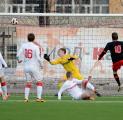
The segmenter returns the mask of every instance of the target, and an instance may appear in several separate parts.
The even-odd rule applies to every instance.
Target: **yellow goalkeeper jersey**
[[[73,77],[78,79],[83,80],[84,79],[83,75],[80,74],[79,68],[75,65],[74,61],[67,60],[72,57],[73,58],[77,59],[78,57],[78,56],[67,54],[62,57],[60,57],[50,62],[52,65],[61,64],[67,72],[70,71],[68,72],[72,72]]]

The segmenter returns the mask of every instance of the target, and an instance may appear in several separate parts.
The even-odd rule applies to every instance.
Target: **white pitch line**
[[[123,103],[123,101],[87,101],[77,100],[79,101],[75,100],[59,100],[61,101],[55,100],[46,100],[46,102],[60,102],[58,103],[62,102],[60,103],[65,102],[72,103],[70,102],[75,103]],[[17,102],[23,102],[24,104],[24,100],[9,100],[5,101],[0,101],[0,103],[4,103]],[[29,104],[31,102],[37,102],[34,100],[29,100]]]

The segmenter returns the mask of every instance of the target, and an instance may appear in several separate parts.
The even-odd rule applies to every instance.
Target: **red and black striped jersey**
[[[106,54],[109,49],[111,56],[111,58],[113,63],[117,62],[121,60],[123,60],[123,42],[121,41],[113,41],[108,43],[107,43],[104,49],[100,55],[99,56],[98,60],[99,60]]]

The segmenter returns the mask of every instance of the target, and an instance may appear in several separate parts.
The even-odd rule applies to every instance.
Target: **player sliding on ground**
[[[41,96],[42,96],[42,88],[43,90],[42,86],[43,84],[42,82],[43,74],[41,74],[40,69],[40,67],[42,63],[41,59],[42,61],[42,59],[40,55],[39,47],[33,43],[35,39],[35,35],[33,33],[29,33],[28,36],[28,42],[24,44],[23,44],[18,52],[17,57],[19,64],[21,61],[20,59],[23,54],[24,59],[23,57],[24,67],[24,72],[26,77],[27,83],[26,81],[25,92],[25,102],[28,102],[30,90],[32,84],[32,80],[36,80],[37,81],[36,86],[37,84],[37,97],[36,101],[39,102],[44,102],[44,101]]]
[[[72,77],[72,73],[70,72],[68,72],[66,73],[67,81],[66,80],[60,89],[58,93],[58,100],[61,100],[61,94],[65,91],[67,91],[72,98],[78,100],[82,100],[80,99],[87,100],[94,100],[95,98],[95,91],[94,93],[95,89],[94,86],[86,80],[79,80]],[[81,88],[78,86],[80,83],[81,87]],[[87,89],[88,87],[88,91]]]
[[[55,58],[57,59],[51,61],[50,58],[50,56],[46,54],[44,54],[44,59],[46,59],[49,63],[53,65],[60,64],[63,66],[66,71],[67,73],[68,71],[72,73],[73,78],[75,78],[79,80],[84,80],[84,78],[82,74],[81,74],[79,69],[78,68],[75,64],[74,60],[79,59],[78,56],[72,55],[66,53],[66,49],[65,48],[61,48],[58,50],[58,54],[59,58]],[[66,75],[64,75],[63,81],[66,80],[67,80]],[[97,95],[98,96],[102,96],[96,91],[95,91]],[[60,82],[59,85],[60,83],[59,88],[60,88],[62,84]]]
[[[7,100],[9,96],[7,93],[7,84],[5,78],[3,67],[3,65],[5,69],[7,66],[7,65],[0,52],[0,96],[2,96],[3,100]]]
[[[111,58],[113,63],[112,68],[114,77],[118,85],[118,91],[120,91],[121,87],[121,85],[118,74],[117,73],[118,69],[120,69],[123,64],[123,42],[119,41],[118,40],[118,35],[115,31],[113,34],[112,32],[112,39],[113,41],[106,44],[105,48],[104,49],[100,55],[98,59],[99,60],[103,59],[102,58],[107,52],[109,50],[111,54]],[[98,65],[98,62],[97,63]]]

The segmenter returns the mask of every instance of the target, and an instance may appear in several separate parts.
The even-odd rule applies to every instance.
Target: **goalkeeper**
[[[78,59],[80,58],[74,55],[71,55],[66,53],[66,49],[65,48],[61,48],[58,50],[58,54],[59,58],[55,58],[57,59],[51,61],[50,58],[50,56],[46,54],[44,54],[44,59],[48,61],[49,63],[53,65],[60,64],[61,64],[66,71],[67,73],[68,71],[72,73],[74,79],[75,78],[79,80],[83,80],[84,78],[85,77],[81,74],[80,73],[80,72],[77,66],[75,65],[74,60]],[[59,90],[62,85],[62,81],[59,81],[58,86]],[[67,78],[65,74],[63,80],[67,80]]]

